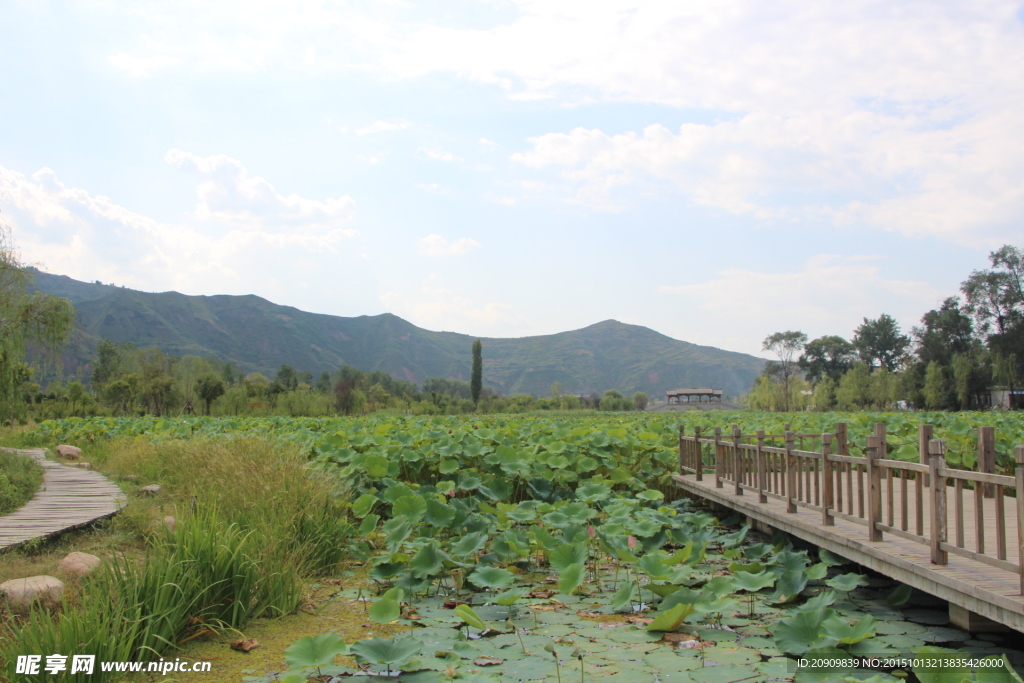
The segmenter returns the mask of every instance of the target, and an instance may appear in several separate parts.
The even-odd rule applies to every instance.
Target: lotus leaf
[[[584,576],[584,568],[582,564],[572,563],[560,572],[558,583],[559,591],[564,594],[569,595],[573,594],[582,584]]]
[[[687,617],[694,612],[694,605],[679,604],[658,614],[652,623],[648,625],[647,631],[677,631]]]
[[[851,645],[874,636],[876,623],[872,615],[866,615],[852,626],[836,614],[823,621],[825,633],[842,644]]]
[[[413,576],[417,578],[423,578],[437,575],[441,572],[443,568],[441,555],[436,542],[432,541],[423,546],[410,560],[409,566]]]
[[[480,630],[486,629],[486,624],[469,605],[461,604],[455,607],[454,612],[462,621],[471,626]]]
[[[848,573],[833,577],[826,582],[827,585],[836,590],[844,592],[848,592],[858,587],[864,586],[868,586],[868,580],[864,575],[853,573]]]
[[[764,571],[757,573],[750,573],[746,571],[739,571],[733,574],[734,585],[736,589],[746,591],[755,592],[773,585],[777,578],[774,574]]]
[[[382,664],[387,666],[388,670],[392,668],[400,668],[416,655],[422,651],[423,643],[411,635],[399,638],[385,639],[377,637],[356,642],[350,646],[350,650],[357,658],[372,664]]]
[[[780,620],[776,625],[773,633],[777,647],[784,652],[796,655],[802,654],[813,648],[827,647],[834,646],[838,640],[830,637],[824,633],[823,623],[836,613],[828,607],[819,609],[800,612],[788,618]]]
[[[347,654],[349,649],[342,638],[336,633],[331,632],[309,637],[301,638],[284,651],[285,659],[288,666],[293,669],[308,667],[320,667],[332,665],[336,656]]]
[[[573,564],[585,564],[588,558],[588,551],[585,543],[578,543],[574,544],[562,544],[549,553],[548,558],[552,568],[555,572],[560,573],[564,572],[566,568]]]
[[[377,497],[372,494],[367,493],[361,495],[352,505],[352,512],[355,517],[360,518],[364,518],[378,501]]]
[[[507,570],[492,566],[480,565],[468,577],[471,582],[478,587],[496,590],[502,590],[511,586],[515,580],[515,575],[511,572]]]

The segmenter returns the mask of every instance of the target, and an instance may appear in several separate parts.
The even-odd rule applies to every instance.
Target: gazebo
[[[669,390],[666,394],[666,401],[668,404],[695,403],[722,403],[723,390],[708,388],[682,388],[684,389]]]

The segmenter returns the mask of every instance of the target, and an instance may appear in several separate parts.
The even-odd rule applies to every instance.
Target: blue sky
[[[524,336],[576,329],[608,318],[644,325],[679,339],[760,355],[761,340],[780,329],[849,336],[862,319],[890,313],[907,329],[947,296],[1002,243],[1024,246],[1024,16],[1018,3],[983,1],[810,3],[536,0],[402,2],[13,0],[0,5],[0,87],[0,212],[25,260],[52,272],[152,291],[176,290],[189,294],[253,294],[310,311],[347,316],[392,312],[422,327],[485,336]]]

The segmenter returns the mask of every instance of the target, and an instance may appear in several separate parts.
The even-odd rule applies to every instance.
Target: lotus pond
[[[676,467],[678,424],[775,429],[779,415],[686,413],[556,419],[516,416],[429,418],[304,419],[70,420],[42,424],[36,437],[69,441],[132,435],[167,438],[262,432],[301,442],[308,450],[311,468],[339,474],[351,489],[352,536],[345,542],[367,583],[340,591],[338,599],[359,599],[370,622],[408,625],[405,635],[346,643],[331,631],[300,639],[286,652],[287,670],[249,678],[253,681],[345,680],[351,676],[418,682],[508,680],[730,683],[737,681],[793,680],[809,683],[849,680],[892,681],[914,676],[924,683],[1021,680],[1007,662],[1024,663],[1024,655],[1012,649],[1020,635],[978,637],[947,627],[945,603],[862,571],[824,550],[796,548],[786,537],[757,537],[745,527],[722,522],[696,504],[678,497],[669,480]],[[861,441],[877,420],[892,424],[891,457],[900,457],[902,423],[909,435],[922,420],[937,424],[937,436],[960,435],[965,459],[974,422],[935,414],[911,421],[906,415],[787,416],[799,432],[825,431],[845,417],[853,441]],[[920,657],[940,654],[989,658],[909,671],[858,668],[852,657]],[[1000,425],[999,438],[1018,438],[1011,425]],[[796,669],[797,656],[823,664]]]

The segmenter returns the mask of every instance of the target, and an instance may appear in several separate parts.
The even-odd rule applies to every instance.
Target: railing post
[[[1024,446],[1016,446],[1014,450],[1015,464],[1015,494],[1018,534],[1018,560],[1020,579],[1021,594],[1024,595]]]
[[[874,423],[874,435],[879,437],[879,458],[884,459],[888,458],[887,431],[887,423],[882,422]]]
[[[880,439],[877,433],[867,437],[867,446],[866,450],[867,462],[868,494],[868,503],[866,512],[869,535],[869,541],[875,542],[882,541],[882,533],[876,526],[881,520],[882,516],[881,483],[881,468],[874,462],[880,458]]]
[[[795,434],[787,428],[790,426],[786,424],[787,429],[785,433],[785,452],[787,513],[797,513],[797,508],[794,497],[796,486],[796,476],[795,457],[792,453],[795,439]]]
[[[695,433],[694,439],[696,462],[696,481],[703,481],[703,446],[700,442],[701,434],[701,427],[696,425],[694,429]]]
[[[946,450],[946,442],[941,439],[931,439],[928,444],[930,476],[932,484],[931,527],[931,560],[933,564],[944,565],[948,564],[948,552],[942,549],[941,545],[946,542],[947,523],[946,500],[946,478],[939,475],[939,471],[946,468],[945,454]]]
[[[919,426],[918,434],[919,438],[919,453],[920,465],[929,466],[929,452],[928,448],[929,442],[933,437],[933,426],[930,424],[923,424]],[[922,484],[926,487],[930,486],[930,474],[923,474],[924,479]]]
[[[841,422],[836,424],[835,433],[836,438],[834,446],[836,454],[842,456],[848,456],[847,431],[847,423]]]
[[[680,475],[685,476],[686,459],[684,449],[685,443],[684,439],[685,425],[680,425],[679,428],[679,471]]]
[[[832,463],[828,459],[831,454],[831,447],[832,435],[828,433],[821,434],[822,446],[822,520],[823,526],[834,526],[834,519],[830,511],[834,507],[833,490],[834,478],[832,472]]]
[[[739,426],[734,424],[732,428],[733,458],[733,466],[735,482],[734,493],[738,496],[743,496],[744,464],[743,453],[741,447],[741,431]]]
[[[714,446],[715,468],[715,488],[723,488],[722,477],[722,471],[724,463],[720,453],[721,427],[714,427]]]
[[[984,426],[978,428],[978,450],[977,459],[979,472],[991,474],[995,474],[995,428],[990,426]],[[985,499],[994,497],[994,484],[983,484],[984,488],[983,490]]]
[[[759,495],[759,503],[767,503],[767,496],[765,492],[767,488],[767,476],[766,469],[765,454],[762,450],[764,446],[764,435],[765,433],[763,429],[758,429],[756,433],[757,435],[757,449],[756,453],[757,463],[757,476]]]

